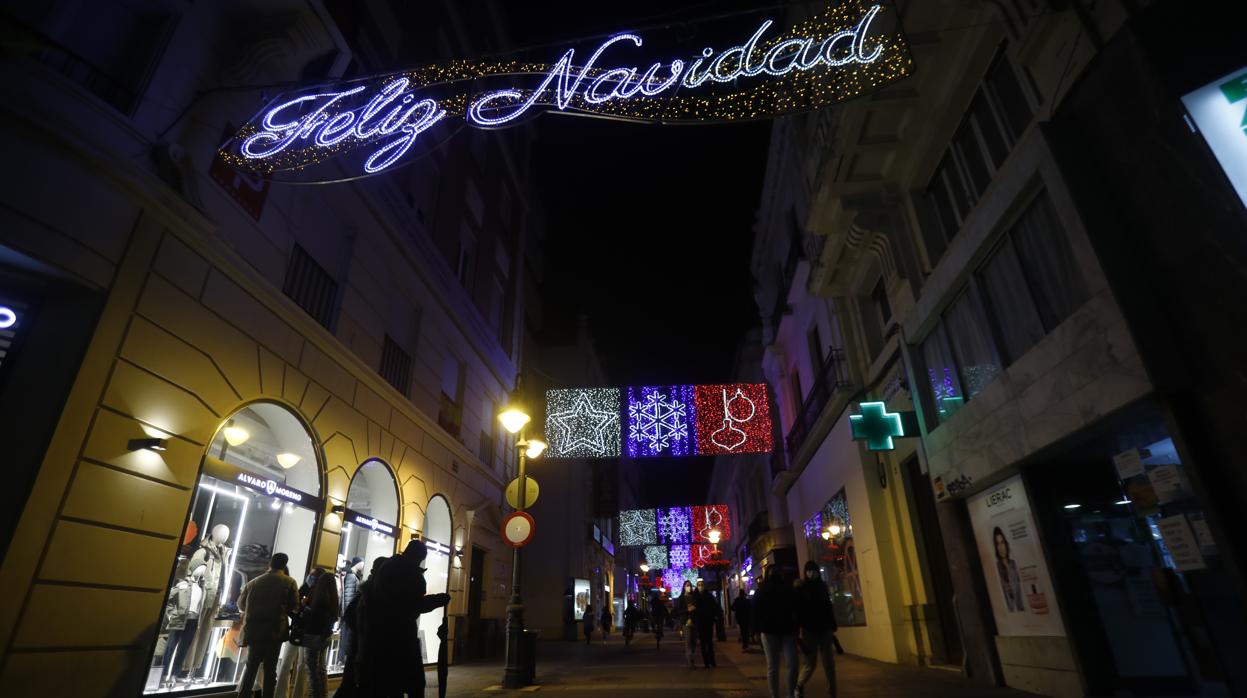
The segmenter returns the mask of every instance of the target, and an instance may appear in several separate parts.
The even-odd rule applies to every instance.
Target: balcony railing
[[[844,354],[842,350],[833,348],[829,352],[812,387],[809,394],[797,414],[786,438],[787,453],[790,459],[794,457],[802,445],[825,408],[837,392],[849,385],[845,369]]]

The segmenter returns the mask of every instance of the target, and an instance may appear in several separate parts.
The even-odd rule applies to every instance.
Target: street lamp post
[[[521,659],[521,642],[524,629],[523,606],[521,594],[521,549],[514,546],[512,564],[512,594],[507,607],[507,631],[503,687],[511,689],[524,687],[527,679]],[[524,511],[526,504],[526,458],[536,458],[545,449],[545,443],[538,439],[525,439],[524,427],[532,419],[518,407],[511,407],[499,415],[499,419],[510,433],[519,435],[515,446],[519,449],[516,503],[516,511]]]

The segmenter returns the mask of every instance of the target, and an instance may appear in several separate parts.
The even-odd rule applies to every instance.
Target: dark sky
[[[759,323],[748,264],[771,123],[664,127],[548,113],[537,119],[536,174],[547,215],[545,255],[546,330],[565,339],[573,337],[579,314],[585,314],[609,379],[616,385],[723,382],[730,379],[735,350],[747,329]],[[512,10],[508,20],[513,46],[545,45],[551,63],[568,47],[591,52],[602,39],[575,39],[636,29],[645,40],[648,61],[695,56],[704,46],[726,47],[747,39],[760,17],[738,16],[707,23],[682,21],[737,12],[749,3],[722,1],[684,4],[665,2],[593,3],[590,17],[583,2],[524,3]],[[624,465],[643,470],[644,506],[698,503],[704,495],[713,461],[709,458],[646,459]],[[675,26],[644,31],[637,28],[670,22]]]

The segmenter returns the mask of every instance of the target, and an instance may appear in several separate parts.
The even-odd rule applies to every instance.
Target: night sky
[[[725,125],[667,126],[625,123],[549,113],[537,119],[536,181],[544,200],[548,225],[545,243],[545,338],[563,342],[573,338],[579,314],[584,313],[609,379],[616,385],[725,382],[731,379],[734,354],[746,331],[759,323],[749,266],[754,224],[769,141],[770,122]],[[681,19],[736,13],[743,2],[694,3],[683,8],[673,3],[633,2],[611,6],[594,4],[591,18],[575,11],[582,3],[526,3],[507,19],[514,46],[550,44],[551,63],[567,47],[594,49],[601,39],[578,43],[574,39],[669,22],[668,28],[642,32],[650,60],[694,56],[705,46],[726,47],[747,39],[762,15],[735,16],[707,24],[682,24]],[[644,469],[646,505],[691,504],[705,494],[712,458],[649,459],[627,465]]]

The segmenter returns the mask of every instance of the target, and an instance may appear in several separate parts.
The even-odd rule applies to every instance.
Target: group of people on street
[[[269,571],[244,585],[237,604],[244,617],[240,644],[248,648],[246,664],[238,690],[239,698],[251,698],[257,673],[263,672],[262,698],[275,698],[282,645],[289,641],[300,646],[308,684],[308,694],[314,698],[327,698],[326,654],[330,638],[341,614],[341,650],[345,655],[343,678],[334,698],[394,698],[424,696],[424,664],[417,632],[417,617],[449,604],[449,594],[428,594],[422,565],[428,552],[423,541],[411,541],[401,555],[374,560],[368,579],[344,590],[345,608],[342,613],[334,574],[317,568],[301,588],[287,573],[288,556],[280,552],[271,557]]]
[[[803,698],[806,685],[814,674],[817,662],[821,658],[830,696],[837,696],[833,653],[842,653],[835,635],[838,628],[828,587],[821,577],[817,563],[810,561],[804,565],[802,579],[790,584],[777,567],[768,567],[762,584],[754,597],[751,620],[760,634],[766,661],[770,698],[792,695],[796,698]],[[787,684],[790,693],[780,694],[780,676],[781,660],[787,663]],[[742,644],[747,642],[742,628]],[[798,666],[798,653],[802,660]]]
[[[695,659],[696,648],[700,645],[703,668],[713,668],[717,666],[714,648],[716,629],[722,625],[722,611],[716,598],[706,590],[704,580],[698,580],[695,589],[690,581],[686,580],[683,585],[681,595],[677,598],[673,614],[681,628],[685,650],[685,656],[689,669],[696,668]]]
[[[592,604],[587,604],[584,611],[583,618],[584,633],[586,645],[590,643],[595,627],[595,610]],[[599,623],[598,626],[601,630],[602,642],[605,643],[611,628],[612,622],[612,616],[609,606],[603,608],[598,616]]]

